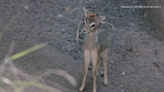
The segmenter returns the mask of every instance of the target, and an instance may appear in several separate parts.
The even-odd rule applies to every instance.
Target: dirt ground
[[[99,13],[102,15],[106,16],[106,21],[114,25],[115,29],[114,31],[110,31],[114,34],[114,39],[113,50],[110,58],[108,62],[108,85],[107,87],[103,85],[103,77],[97,75],[97,92],[163,92],[164,88],[164,44],[163,42],[164,38],[162,33],[157,29],[149,21],[144,18],[144,9],[124,9],[120,6],[131,5],[143,5],[145,4],[144,0],[76,0],[0,0],[0,32],[8,24],[12,17],[16,16],[16,19],[9,28],[0,39],[0,58],[3,59],[8,51],[11,42],[15,42],[14,50],[12,54],[20,52],[40,43],[46,42],[50,43],[47,46],[28,55],[13,61],[18,68],[28,74],[32,76],[38,76],[36,72],[40,72],[44,74],[44,71],[51,69],[60,69],[64,70],[70,74],[76,79],[77,83],[77,87],[73,87],[66,79],[58,75],[52,74],[45,77],[39,80],[41,82],[47,85],[60,90],[63,92],[78,92],[78,90],[81,85],[83,74],[84,65],[82,45],[84,39],[84,35],[81,35],[79,41],[80,45],[79,49],[75,41],[75,37],[78,24],[82,18],[84,20],[84,13],[82,8],[85,7],[91,11]],[[89,71],[87,77],[86,86],[83,92],[92,92],[92,71]],[[31,89],[26,92],[46,92],[42,90]],[[103,71],[103,64],[100,68],[101,71]],[[81,30],[83,25],[82,24],[80,28]],[[25,7],[23,6],[29,6],[29,8]]]

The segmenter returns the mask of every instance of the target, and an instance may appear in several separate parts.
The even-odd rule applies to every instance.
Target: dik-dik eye
[[[91,23],[90,26],[91,29],[95,27],[95,23]]]

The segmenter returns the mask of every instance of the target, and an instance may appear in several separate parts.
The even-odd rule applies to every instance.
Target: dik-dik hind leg
[[[108,83],[107,70],[107,59],[106,59],[103,61],[104,65],[104,84],[107,85]]]
[[[102,62],[102,57],[100,57],[98,63],[97,67],[96,68],[96,75]]]
[[[104,69],[104,85],[106,85],[107,87],[108,82],[107,69],[107,62],[109,58],[110,52],[112,51],[108,51],[108,53],[104,54],[103,57]]]
[[[82,92],[85,86],[86,76],[88,71],[88,67],[90,62],[90,57],[89,52],[85,51],[87,52],[84,52],[84,57],[85,63],[84,74],[82,84],[79,90],[81,92]]]

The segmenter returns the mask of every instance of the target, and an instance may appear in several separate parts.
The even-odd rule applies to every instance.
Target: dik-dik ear
[[[97,22],[104,22],[105,20],[105,16],[100,16],[97,18]]]
[[[83,9],[85,13],[85,16],[86,18],[89,13],[89,11],[83,7]]]

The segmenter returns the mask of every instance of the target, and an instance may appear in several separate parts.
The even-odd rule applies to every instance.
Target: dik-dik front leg
[[[90,62],[91,57],[89,51],[85,50],[87,51],[84,51],[84,57],[85,63],[84,74],[82,84],[79,90],[81,92],[82,92],[85,86],[86,76],[88,71],[88,67]]]
[[[96,92],[97,86],[96,85],[96,81],[97,69],[96,70],[98,58],[98,53],[95,51],[93,51],[92,54],[92,58],[93,72],[93,92]]]

